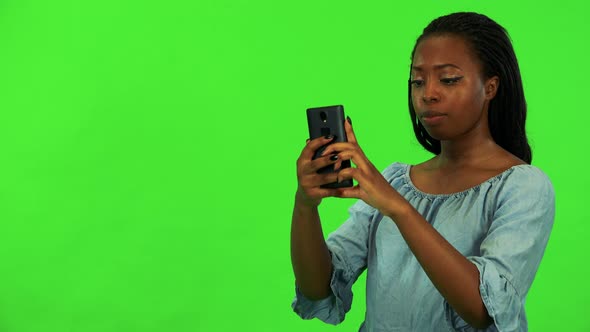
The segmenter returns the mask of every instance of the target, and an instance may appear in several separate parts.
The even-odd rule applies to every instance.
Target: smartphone
[[[347,139],[344,127],[345,116],[344,113],[344,107],[340,105],[310,108],[307,109],[307,117],[310,139],[314,139],[322,136],[333,135],[334,137],[331,142],[326,145],[319,148],[314,154],[313,159],[319,158],[327,146],[336,142],[347,142]],[[353,186],[353,182],[350,178],[339,183],[337,182],[322,185],[321,188],[336,188],[349,187]],[[329,173],[334,172],[334,165],[329,165],[318,170],[318,173]],[[350,159],[342,162],[341,169],[351,167]]]

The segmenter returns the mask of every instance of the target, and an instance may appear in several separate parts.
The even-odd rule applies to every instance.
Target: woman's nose
[[[433,80],[428,80],[428,82],[426,82],[423,90],[423,94],[422,98],[423,102],[428,103],[430,103],[435,102],[440,100],[440,96],[435,86],[434,82],[431,81]]]

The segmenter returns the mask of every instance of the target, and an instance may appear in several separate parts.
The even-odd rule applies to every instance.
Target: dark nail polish
[[[332,155],[329,159],[332,161],[336,161],[338,159],[338,155]]]
[[[347,119],[350,125],[352,125],[352,122],[350,117],[348,116],[347,115]]]
[[[328,135],[323,137],[326,139],[332,139],[333,137],[333,135]]]

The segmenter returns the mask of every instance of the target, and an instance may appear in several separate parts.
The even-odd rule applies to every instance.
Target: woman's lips
[[[422,124],[431,126],[439,124],[443,121],[446,116],[446,114],[438,112],[432,111],[427,111],[423,113],[419,114]]]

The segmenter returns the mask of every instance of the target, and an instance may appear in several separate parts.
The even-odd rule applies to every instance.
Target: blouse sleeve
[[[547,244],[555,213],[555,199],[553,187],[546,175],[536,168],[525,168],[514,171],[499,190],[491,225],[480,247],[480,255],[467,257],[479,270],[480,285],[479,290],[484,304],[493,322],[485,331],[526,331],[526,320],[524,314],[524,303],[525,297],[532,283]],[[453,310],[445,300],[446,317],[457,331],[476,331]]]
[[[374,209],[363,202],[359,201],[349,209],[350,215],[349,219],[327,238],[326,243],[331,254],[333,268],[330,285],[332,293],[326,299],[314,301],[307,299],[296,286],[296,296],[292,304],[293,310],[303,319],[317,318],[327,323],[336,325],[343,321],[346,313],[350,310],[353,297],[352,286],[366,267],[368,247],[369,226],[374,215]]]

